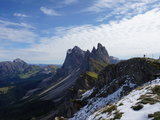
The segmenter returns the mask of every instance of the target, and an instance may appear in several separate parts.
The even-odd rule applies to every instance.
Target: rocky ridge
[[[85,96],[85,101],[88,103],[83,107],[81,108],[79,112],[77,112],[71,120],[85,120],[94,112],[98,109],[100,109],[107,105],[119,100],[122,97],[129,93],[129,92],[137,87],[142,85],[150,81],[155,79],[160,72],[160,63],[158,60],[146,58],[134,58],[129,60],[123,61],[115,65],[113,64],[108,66],[99,73],[98,79],[95,88],[94,88],[89,91],[93,91],[87,96]]]

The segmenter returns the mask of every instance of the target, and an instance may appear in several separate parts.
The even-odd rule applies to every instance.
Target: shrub
[[[130,107],[134,110],[137,111],[143,108],[143,105],[139,104],[135,106]]]
[[[106,112],[110,113],[115,110],[117,110],[117,106],[112,104],[113,105],[109,105],[103,109],[102,113],[108,113]]]
[[[152,99],[150,95],[143,95],[138,99],[141,100],[139,103],[146,104],[154,104],[160,101],[154,98],[153,97]]]
[[[121,106],[125,104],[121,103],[118,105]]]
[[[150,114],[149,113],[148,118],[153,118],[153,120],[160,120],[160,112],[155,112],[154,114]]]
[[[152,91],[155,95],[156,94],[160,96],[160,85],[156,85],[153,89],[152,87]]]
[[[115,115],[113,119],[114,120],[116,120],[121,118],[123,113],[122,112],[118,112],[118,110],[115,114]]]

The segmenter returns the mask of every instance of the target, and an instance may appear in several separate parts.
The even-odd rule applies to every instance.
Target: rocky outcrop
[[[129,92],[137,87],[142,85],[155,79],[160,72],[160,63],[158,60],[146,58],[135,58],[128,60],[120,62],[121,63],[109,65],[99,73],[98,79],[95,84],[95,89],[92,89],[93,91],[86,99],[85,101],[79,101],[80,104],[81,102],[85,103],[83,107],[75,114],[72,120],[86,120],[89,115],[93,114],[97,110],[102,108],[109,104],[113,104],[111,103],[117,101],[122,97],[129,93]]]
[[[160,73],[160,64],[157,60],[153,59],[141,58],[134,58],[129,60],[123,61],[115,65],[110,65],[105,68],[99,75],[98,83],[96,84],[98,89],[100,89],[106,85],[108,86],[112,84],[111,83],[115,86],[111,86],[110,89],[114,88],[118,88],[118,86],[120,86],[124,84],[128,79],[129,83],[136,84],[134,85],[139,86],[151,80],[155,79],[155,75],[159,73]],[[114,92],[114,90],[109,90],[112,92]]]

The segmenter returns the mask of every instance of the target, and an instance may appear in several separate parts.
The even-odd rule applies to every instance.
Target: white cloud
[[[0,27],[0,42],[10,41],[15,42],[30,43],[34,43],[35,39],[36,39],[37,35],[30,31],[25,29],[16,29],[10,28]]]
[[[26,23],[18,23],[12,22],[1,20],[0,21],[0,26],[5,26],[9,27],[10,26],[14,26],[21,27],[29,29],[36,29],[34,27]]]
[[[112,22],[108,24],[104,24],[97,26],[90,25],[78,26],[73,26],[66,28],[60,27],[55,30],[56,35],[46,38],[41,38],[39,44],[33,44],[31,48],[23,49],[19,49],[12,52],[6,51],[5,57],[8,58],[13,59],[17,57],[23,58],[24,59],[28,61],[32,61],[33,62],[41,60],[41,61],[62,60],[65,58],[66,53],[67,49],[74,47],[76,45],[85,50],[89,49],[91,50],[93,46],[96,46],[98,42],[102,43],[107,49],[110,55],[113,55],[122,58],[127,58],[137,56],[143,56],[143,54],[160,54],[160,46],[159,48],[160,42],[159,38],[160,32],[160,11],[159,9],[155,9],[142,14],[140,14],[136,16],[129,19],[124,19],[119,22]],[[0,52],[1,58],[3,58],[3,53],[5,52]]]
[[[64,0],[63,3],[64,4],[68,5],[78,2],[78,0]]]
[[[57,13],[55,10],[44,7],[41,7],[40,10],[45,14],[51,16],[61,16],[61,14]]]
[[[143,13],[150,9],[151,9],[155,8],[160,7],[160,3],[159,0],[95,0],[93,4],[86,9],[84,11],[96,13],[103,13],[98,19],[97,17],[97,21],[101,22],[111,17],[118,18],[122,18],[127,17],[125,18],[133,17],[135,15]]]
[[[160,49],[159,47],[160,41],[159,42],[160,26],[160,13],[159,9],[155,9],[144,14],[138,15],[130,19],[124,19],[118,23],[117,22],[113,22],[109,24],[105,24],[97,26],[89,25],[65,28],[58,28],[56,32],[57,32],[57,36],[55,36],[48,38],[42,38],[41,40],[41,44],[35,45],[29,50],[36,52],[41,53],[45,51],[47,53],[44,58],[43,56],[39,58],[45,60],[49,60],[53,59],[54,60],[58,59],[60,60],[64,59],[66,52],[67,49],[72,47],[76,45],[81,47],[83,50],[89,49],[91,50],[93,46],[94,46],[99,42],[106,46],[110,54],[121,58],[130,57],[136,56],[139,55],[143,56],[143,54],[154,54],[159,53]]]
[[[28,24],[24,23],[18,23],[12,22],[1,20],[0,21],[0,40],[1,44],[3,41],[3,43],[11,41],[9,42],[15,42],[30,43],[34,43],[34,42],[37,37],[37,36],[33,31],[32,33],[32,29],[36,29],[35,28]]]
[[[31,17],[25,14],[19,13],[14,13],[13,16],[20,17]]]

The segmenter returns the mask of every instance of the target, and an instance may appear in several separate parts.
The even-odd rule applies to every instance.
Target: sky
[[[160,55],[160,0],[0,0],[0,61],[12,60],[16,58],[21,58],[29,63],[33,63],[56,64],[62,64],[66,56],[66,51],[70,48],[77,46],[84,50],[92,50],[93,46],[97,46],[98,42],[105,46],[108,51],[109,55],[117,57],[121,59],[127,59],[133,57],[142,56],[145,54],[150,57],[158,58]]]

